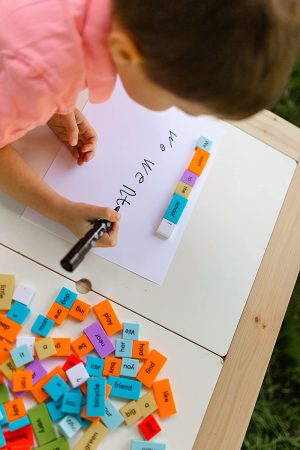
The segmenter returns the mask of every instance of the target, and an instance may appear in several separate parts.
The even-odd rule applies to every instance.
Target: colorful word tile
[[[9,401],[9,395],[7,387],[5,383],[1,383],[0,386],[0,404],[2,404],[8,401]]]
[[[56,296],[55,302],[59,303],[60,304],[69,310],[70,310],[73,304],[77,297],[77,293],[74,292],[64,287],[60,290],[60,291],[57,297]]]
[[[80,414],[81,410],[81,407],[82,395],[81,395],[77,393],[70,392],[66,392],[63,397],[62,405],[61,410],[63,413],[67,413]]]
[[[106,397],[105,393],[106,379],[103,377],[96,377],[94,378],[89,378],[87,382],[87,407],[86,412],[88,417],[103,416],[105,413],[105,397]]]
[[[67,359],[65,363],[62,368],[63,368],[64,371],[66,371],[72,367],[80,363],[84,363],[80,358],[73,354],[71,354]]]
[[[192,190],[192,187],[189,185],[181,181],[177,184],[177,185],[174,192],[188,199],[189,196]]]
[[[140,412],[142,417],[146,418],[147,417],[154,412],[157,411],[158,407],[156,401],[155,401],[153,393],[150,391],[143,396],[136,402],[137,404],[138,409]]]
[[[15,392],[20,392],[27,391],[32,389],[32,371],[30,370],[25,370],[21,371],[16,371],[12,376],[12,390]]]
[[[10,379],[11,381],[13,373],[17,371],[18,369],[17,369],[13,360],[10,356],[5,362],[0,365],[0,369],[1,371],[9,381]],[[20,371],[22,367],[20,367],[19,369]]]
[[[120,410],[120,412],[124,418],[127,425],[131,425],[135,423],[142,417],[143,417],[139,408],[138,402],[134,401],[132,401],[123,406]]]
[[[126,377],[132,377],[132,378],[136,377],[136,376],[138,369],[139,362],[137,359],[127,358],[123,358],[122,360],[121,371],[120,375]]]
[[[176,228],[176,224],[163,218],[159,226],[156,231],[157,234],[164,238],[169,239]]]
[[[6,340],[10,342],[14,342],[16,339],[17,335],[20,331],[22,328],[22,326],[16,322],[10,319],[2,314],[0,314],[0,337],[2,337],[6,339]]]
[[[55,401],[56,401],[61,397],[65,394],[64,393],[68,391],[69,387],[67,383],[58,375],[55,375],[51,380],[46,383],[43,388],[51,398]]]
[[[139,338],[140,330],[140,325],[137,323],[131,323],[125,322],[127,323],[123,323],[123,339],[136,340],[140,339]]]
[[[188,201],[186,198],[178,194],[174,194],[170,203],[163,217],[165,219],[175,224],[177,224],[183,212]]]
[[[146,387],[150,388],[158,374],[167,360],[166,357],[156,350],[152,350],[149,355],[147,360],[144,363],[142,367],[138,373],[136,378],[143,383]]]
[[[52,338],[55,346],[56,351],[56,355],[54,356],[62,357],[66,357],[70,355],[71,351],[71,339],[66,337],[58,338],[54,337],[56,338]]]
[[[14,399],[10,401],[5,403],[4,406],[8,422],[12,422],[13,421],[21,418],[25,416],[26,416],[26,411],[23,399],[18,398],[20,399]]]
[[[66,373],[68,377],[73,388],[79,386],[84,383],[89,379],[89,375],[83,363],[80,363],[76,365],[67,370]]]
[[[87,407],[86,403],[83,408],[81,413],[81,417],[91,422],[99,422],[100,419],[99,416],[91,417],[87,416],[87,412],[86,411]]]
[[[92,356],[88,356],[87,359],[86,365],[86,369],[90,376],[95,376],[99,377],[102,376],[102,373],[104,365],[104,359],[103,359],[99,357]]]
[[[28,410],[28,415],[34,431],[35,436],[39,445],[43,445],[48,443],[52,441],[57,438],[55,430],[48,412],[47,408],[45,404],[41,404],[33,407]]]
[[[33,426],[29,425],[21,429],[14,432],[8,431],[4,432],[4,436],[6,440],[7,445],[10,447],[16,443],[18,443],[18,445],[24,445],[24,446],[28,445],[32,447],[34,445],[34,441],[32,427]]]
[[[176,407],[169,379],[163,379],[155,382],[153,384],[154,397],[158,406],[158,412],[160,417],[163,418],[168,417],[176,413]]]
[[[131,443],[131,449],[129,450],[166,450],[166,444],[157,442],[153,442],[151,443],[147,441],[137,440],[132,440]]]
[[[16,347],[19,347],[26,344],[32,354],[33,355],[34,355],[34,351],[35,337],[33,336],[18,336],[16,340]]]
[[[54,325],[54,321],[40,314],[39,314],[36,319],[31,329],[33,332],[44,337],[46,337],[49,333]]]
[[[35,293],[34,289],[31,288],[27,286],[21,284],[17,286],[13,294],[13,300],[17,301],[24,304],[24,305],[28,306],[31,302]]]
[[[114,431],[116,429],[124,422],[124,418],[109,399],[107,399],[105,403],[105,413],[101,418],[102,421],[110,431]]]
[[[32,354],[30,350],[26,344],[23,345],[12,350],[10,352],[12,358],[16,367],[18,368],[26,364],[27,364],[33,360],[33,358]]]
[[[15,279],[14,275],[10,274],[0,274],[0,310],[9,310],[11,307],[12,300],[14,289],[15,283]]]
[[[115,376],[119,376],[121,371],[121,369],[122,359],[113,357],[106,357],[104,361],[103,375],[105,376],[109,376],[111,375]]]
[[[6,361],[10,356],[10,351],[13,347],[12,345],[3,338],[0,338],[0,364]]]
[[[46,370],[38,360],[35,360],[26,366],[26,370],[31,371],[32,373],[32,384],[33,386],[42,378],[47,374],[47,371]]]
[[[141,422],[138,426],[139,429],[143,435],[143,436],[146,440],[150,440],[151,439],[158,434],[161,430],[161,429],[158,423],[153,415],[150,415]]]
[[[201,136],[198,140],[196,144],[196,148],[201,148],[205,150],[210,151],[212,146],[213,141],[211,140],[210,140],[204,136]]]
[[[93,310],[94,310],[95,314],[105,331],[108,336],[110,336],[119,332],[122,330],[122,325],[117,316],[109,300],[105,300],[94,306]]]
[[[34,397],[38,403],[39,403],[43,402],[49,398],[49,396],[45,390],[43,388],[46,383],[52,379],[55,375],[59,375],[64,381],[68,381],[65,373],[62,369],[61,367],[57,366],[38,381],[34,386],[31,392]]]
[[[55,401],[51,401],[46,403],[46,406],[49,414],[51,418],[54,422],[58,421],[63,418],[65,414],[63,413],[61,409],[62,405],[62,398],[58,399],[60,400]]]
[[[195,152],[194,156],[188,168],[188,170],[189,170],[199,176],[200,176],[205,167],[210,156],[210,153],[200,148],[197,148]]]
[[[91,306],[87,303],[81,300],[77,299],[76,299],[71,308],[69,312],[69,316],[78,320],[81,321],[85,320],[91,308]]]
[[[2,429],[0,429],[0,446],[3,447],[4,447],[5,444],[6,446],[6,442]]]
[[[109,376],[108,379],[108,384],[113,387],[109,395],[116,397],[134,400],[138,400],[140,395],[142,385],[141,382],[125,378]]]
[[[14,421],[8,423],[8,427],[10,431],[14,431],[22,428],[25,426],[29,425],[30,423],[28,416],[25,416],[21,418]]]
[[[93,345],[89,339],[86,334],[82,334],[82,335],[71,343],[71,346],[75,354],[79,357],[83,356],[88,353],[89,353],[94,349]]]
[[[134,340],[133,342],[132,353],[132,357],[135,359],[139,359],[143,360],[148,358],[149,354],[149,341]]]
[[[75,417],[68,415],[67,415],[59,422],[58,423],[58,427],[61,432],[65,437],[70,439],[74,437],[78,432],[81,428],[81,424],[80,423]]]
[[[56,439],[53,441],[42,446],[37,447],[35,450],[72,450],[68,441],[65,437],[61,437],[57,439]]]
[[[99,422],[95,422],[88,428],[83,436],[76,445],[75,444],[74,450],[81,450],[86,449],[91,450],[95,450],[99,449],[99,446],[103,441],[109,432],[108,428],[101,423]]]
[[[116,339],[116,343],[115,356],[122,357],[131,357],[132,355],[132,353],[133,341],[128,339]]]
[[[35,342],[35,349],[39,360],[43,360],[54,355],[56,355],[56,350],[54,342],[52,338],[42,338],[44,339],[40,339]]]
[[[0,415],[1,417],[0,422],[0,426],[6,425],[8,422],[4,406],[3,404],[0,404]],[[7,401],[9,400],[8,398]]]
[[[185,170],[182,177],[181,176],[181,181],[185,184],[189,185],[189,186],[193,187],[198,179],[198,176],[194,173],[188,170]]]
[[[60,325],[64,322],[69,312],[67,308],[56,302],[54,302],[51,307],[46,316],[48,318],[52,320],[55,324]]]
[[[9,318],[20,324],[23,324],[30,313],[30,309],[25,305],[21,303],[17,302],[14,302],[10,310],[8,311],[7,316]]]
[[[84,329],[84,332],[87,336],[93,345],[95,350],[100,357],[104,358],[115,350],[114,346],[110,340],[99,322],[95,320],[91,325]]]

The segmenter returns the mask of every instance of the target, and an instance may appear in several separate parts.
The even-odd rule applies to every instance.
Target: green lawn
[[[262,386],[242,448],[244,450],[292,450],[300,448],[300,277],[299,277],[284,321]],[[275,106],[273,111],[287,120],[300,127],[300,59],[299,59],[289,83],[279,102]]]

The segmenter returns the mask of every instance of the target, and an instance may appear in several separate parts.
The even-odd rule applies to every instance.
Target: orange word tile
[[[210,156],[210,153],[200,148],[197,148],[195,152],[194,156],[188,168],[188,170],[189,170],[199,176],[200,176],[202,172],[205,167],[208,160]]]
[[[139,359],[147,359],[149,354],[149,341],[134,340],[133,343],[132,354],[132,358]]]
[[[84,321],[87,316],[91,308],[91,306],[85,302],[81,301],[83,300],[76,299],[71,308],[69,311],[69,316],[70,316],[80,321]]]
[[[166,357],[156,350],[152,350],[137,375],[136,379],[142,382],[146,387],[150,388],[158,374],[167,360]]]
[[[54,321],[57,325],[61,325],[65,320],[69,312],[69,310],[65,307],[56,302],[54,302],[51,307],[46,316],[48,318]]]
[[[56,349],[56,352],[55,356],[65,357],[70,355],[71,353],[71,339],[69,338],[52,338]]]
[[[80,357],[92,351],[94,348],[88,337],[84,334],[82,335],[71,343],[72,348],[75,354],[79,357]]]
[[[158,412],[160,417],[163,418],[168,417],[176,413],[176,407],[169,379],[162,379],[153,383],[153,388],[155,400],[158,406]]]
[[[13,373],[12,378],[12,388],[13,392],[18,392],[27,391],[32,389],[32,371],[30,370],[24,370],[22,371],[18,371]]]
[[[102,372],[103,376],[114,376],[119,377],[120,375],[121,370],[122,360],[121,358],[118,358],[107,356],[104,361],[104,365],[103,370]]]
[[[122,330],[122,325],[117,316],[109,300],[105,300],[99,303],[100,304],[95,305],[93,309],[98,319],[105,331],[108,336],[110,336]]]
[[[13,346],[8,342],[5,339],[1,338],[0,341],[0,364],[5,361],[10,357],[10,350],[12,350]]]
[[[23,399],[19,398],[14,399],[14,400],[4,403],[4,407],[7,417],[8,421],[11,422],[19,419],[27,415]]]
[[[99,422],[100,419],[101,418],[96,416],[92,417],[86,415],[86,410],[87,406],[85,404],[81,413],[81,417],[83,417],[83,418],[88,420],[92,422]]]
[[[2,337],[6,339],[6,340],[10,342],[14,342],[15,341],[18,334],[22,328],[22,326],[16,322],[10,319],[2,314],[0,314],[0,337]]]

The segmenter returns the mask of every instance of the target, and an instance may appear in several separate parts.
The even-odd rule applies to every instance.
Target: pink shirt
[[[80,90],[88,86],[90,101],[95,103],[104,101],[110,96],[114,87],[116,76],[115,69],[106,44],[106,39],[111,26],[111,0],[0,0],[0,148],[19,138],[38,125],[45,124],[54,113],[66,114],[74,109],[77,96]]]

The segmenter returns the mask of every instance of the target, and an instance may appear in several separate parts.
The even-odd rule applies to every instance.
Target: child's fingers
[[[88,215],[88,219],[89,221],[93,221],[97,219],[102,219],[107,220],[113,222],[119,221],[120,219],[120,215],[118,212],[111,208],[107,207],[100,207],[93,205],[89,205]]]
[[[75,115],[73,112],[64,116],[64,124],[68,141],[70,146],[76,146],[78,142],[79,129],[77,124]]]
[[[96,247],[113,247],[117,245],[118,240],[119,222],[114,222],[111,227],[109,231],[103,235],[103,237],[96,243]]]

